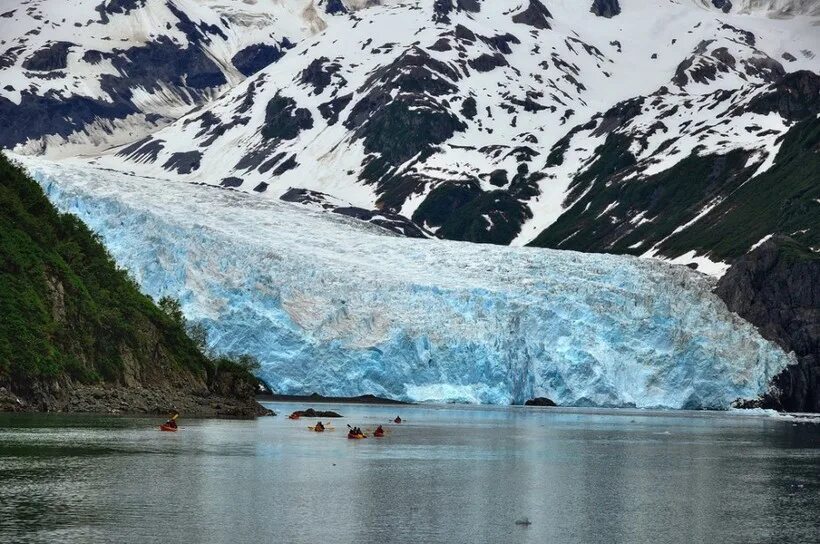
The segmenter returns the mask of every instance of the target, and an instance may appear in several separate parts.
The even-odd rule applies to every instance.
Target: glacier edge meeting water
[[[250,353],[262,361],[261,376],[278,392],[347,396],[371,394],[413,401],[509,404],[544,395],[563,405],[726,409],[735,398],[754,398],[767,390],[772,377],[795,359],[762,337],[711,293],[711,280],[684,267],[630,257],[399,238],[344,217],[315,212],[286,203],[230,191],[24,158],[20,159],[60,210],[76,214],[99,234],[118,264],[128,269],[144,291],[155,298],[168,295],[178,298],[188,318],[207,327],[210,347],[218,352]]]

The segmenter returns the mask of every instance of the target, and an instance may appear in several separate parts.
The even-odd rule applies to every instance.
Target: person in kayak
[[[166,426],[174,429],[178,428],[178,426],[176,420],[179,416],[179,414],[176,410],[172,410],[169,414],[169,419],[165,423]]]
[[[318,421],[314,428],[315,431],[320,432],[325,430],[325,426],[323,425],[321,421]]]
[[[402,422],[402,418],[401,420],[400,416],[398,416],[394,419],[394,423],[399,424]]]
[[[380,425],[379,425],[374,432],[374,436],[383,436],[384,434],[384,430],[382,426]]]

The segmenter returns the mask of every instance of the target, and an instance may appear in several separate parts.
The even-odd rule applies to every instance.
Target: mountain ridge
[[[736,3],[728,13],[712,5],[622,2],[579,13],[576,3],[531,1],[502,6],[478,2],[302,3],[305,11],[287,24],[259,22],[260,6],[253,6],[253,21],[270,34],[253,48],[270,64],[243,59],[241,65],[260,69],[178,120],[112,152],[76,160],[143,175],[224,186],[276,198],[297,191],[321,193],[361,210],[360,217],[388,214],[413,228],[408,231],[464,241],[635,253],[700,266],[705,272],[719,274],[760,239],[725,250],[697,243],[675,244],[701,223],[721,224],[712,215],[731,188],[764,174],[774,161],[781,141],[793,124],[816,113],[818,73],[806,34],[812,22],[810,3]],[[689,203],[664,220],[669,227],[646,234],[663,209],[636,201],[619,202],[613,190],[589,192],[589,170],[609,139],[619,137],[608,144],[623,163],[595,176],[599,184],[616,183],[632,195],[663,172],[668,177],[696,162],[729,160],[730,167],[717,175],[721,189],[703,188],[688,195]],[[761,232],[801,237],[810,247],[818,247],[817,230],[805,222],[792,231]],[[794,111],[752,100],[767,93],[792,104]],[[591,237],[583,233],[610,230],[613,223],[621,226],[614,236]],[[769,8],[792,13],[791,19],[769,19]],[[655,19],[656,29],[644,30],[635,22]],[[235,4],[220,9],[242,22]],[[788,48],[784,36],[797,28],[796,41]],[[657,30],[670,36],[662,48],[656,39]],[[393,42],[379,37],[389,29]],[[585,210],[594,195],[598,204]],[[802,83],[808,92],[794,94]],[[674,16],[674,26],[661,16]],[[611,17],[596,16],[603,8]]]

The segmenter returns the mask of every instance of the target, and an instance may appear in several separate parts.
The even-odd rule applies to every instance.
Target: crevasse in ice
[[[279,392],[336,395],[374,394],[416,401],[516,404],[535,396],[547,396],[562,405],[585,405],[690,408],[725,408],[737,397],[752,398],[765,391],[770,378],[793,359],[732,313],[710,291],[710,280],[684,267],[630,257],[399,238],[344,217],[314,212],[288,204],[225,190],[25,159],[27,166],[60,210],[75,213],[99,234],[119,264],[129,270],[148,295],[178,297],[188,318],[207,325],[212,349],[221,352],[249,352],[264,364],[260,375]]]

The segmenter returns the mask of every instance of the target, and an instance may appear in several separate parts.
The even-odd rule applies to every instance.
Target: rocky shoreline
[[[171,408],[178,411],[186,417],[242,418],[246,419],[275,414],[260,404],[252,397],[245,398],[224,396],[205,391],[187,391],[157,388],[152,389],[106,385],[74,385],[57,393],[42,393],[37,395],[34,400],[17,395],[5,387],[0,387],[0,412],[53,412],[74,413],[135,414],[166,415]]]
[[[261,393],[256,395],[257,401],[276,402],[339,403],[354,404],[388,404],[401,405],[412,404],[407,402],[367,394],[353,397],[324,396],[314,393],[307,395],[287,395],[271,393]]]

